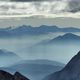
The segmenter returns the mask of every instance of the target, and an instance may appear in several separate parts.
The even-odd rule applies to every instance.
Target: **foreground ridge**
[[[0,80],[30,80],[21,74],[22,73],[17,72],[13,75],[5,71],[1,70],[0,71]]]
[[[54,73],[48,76],[44,79],[42,80],[80,80],[80,50],[77,55],[74,56],[64,68],[60,71]]]

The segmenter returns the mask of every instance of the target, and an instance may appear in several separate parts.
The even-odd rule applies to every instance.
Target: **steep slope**
[[[13,72],[14,74],[14,71],[18,71],[22,73],[28,77],[33,80],[40,80],[46,76],[54,72],[58,71],[62,69],[64,65],[58,62],[46,60],[27,60],[29,61],[25,60],[27,61],[23,61],[13,66],[6,68],[0,68],[1,70],[10,71],[8,72]]]
[[[13,74],[12,76],[10,73],[0,70],[0,80],[14,80]]]
[[[14,79],[17,80],[30,80],[24,76],[18,72],[17,71],[14,75]]]
[[[62,35],[64,36],[59,36],[54,39],[49,42],[51,42],[56,41],[54,42],[60,41],[61,42],[72,41],[76,41],[80,40],[80,36],[74,35],[76,34],[68,33],[66,34]]]
[[[48,41],[44,41],[40,43],[38,43],[43,45],[46,44],[44,45],[51,44],[69,44],[67,43],[72,44],[73,44],[77,43],[75,44],[79,43],[80,39],[80,36],[78,36],[74,34],[70,33],[67,33],[61,36],[59,36],[55,38]]]
[[[80,80],[80,52],[78,52],[78,54],[74,56],[66,66],[60,71],[50,75],[45,78],[44,80]]]
[[[24,76],[18,72],[17,72],[13,75],[5,71],[1,70],[0,71],[0,80],[30,80]]]

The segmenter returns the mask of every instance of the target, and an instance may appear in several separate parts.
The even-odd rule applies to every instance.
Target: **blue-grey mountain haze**
[[[17,71],[17,70],[19,71],[28,77],[33,80],[41,80],[46,76],[52,73],[61,69],[62,69],[62,67],[58,65],[61,65],[61,63],[65,63],[66,64],[71,58],[73,56],[80,50],[80,43],[79,45],[80,37],[80,29],[76,27],[71,27],[67,28],[56,26],[55,25],[51,26],[43,25],[38,27],[34,27],[26,25],[22,25],[14,28],[9,27],[9,26],[3,29],[3,27],[1,27],[0,32],[0,48],[2,52],[0,53],[5,52],[4,48],[5,49],[11,52],[6,52],[8,53],[13,52],[13,56],[15,53],[18,59],[18,56],[24,62],[17,64],[19,63],[14,63],[15,66],[7,67],[5,66],[11,66],[6,64],[8,59],[10,64],[12,63],[12,60],[10,60],[9,55],[6,58],[5,55],[7,53],[4,53],[5,60],[4,57],[2,61],[0,57],[0,61],[1,61],[0,67],[4,67],[5,68],[0,68],[1,69],[11,72]],[[45,41],[51,41],[52,39],[53,43],[46,45],[35,45],[38,44]],[[54,64],[51,61],[58,61],[60,64],[55,64],[57,65],[56,67],[54,62]],[[44,60],[46,60],[47,61],[47,65],[43,64]],[[58,44],[54,44],[54,39],[56,39],[57,43]],[[40,65],[38,61],[39,60],[43,60]],[[13,60],[13,61],[17,60],[14,55]],[[61,42],[66,43],[64,44],[60,44]],[[37,60],[38,64],[36,63],[35,59]],[[48,60],[51,60],[50,63],[49,64]],[[27,63],[27,61],[29,62],[31,63]],[[67,43],[70,42],[70,44]],[[24,67],[25,65],[26,69]],[[34,36],[33,34],[34,31]],[[37,78],[36,76],[37,73]],[[1,53],[0,55],[2,55]],[[51,65],[52,63],[53,65]],[[61,38],[58,38],[59,37]],[[32,62],[33,61],[35,62]],[[39,72],[41,73],[38,73]]]
[[[78,0],[36,0],[0,0],[0,69],[2,69],[8,71],[12,73],[18,71],[19,71],[30,78],[32,80],[41,80],[46,76],[56,71],[61,70],[64,65],[63,63],[67,64],[68,61],[79,51],[80,51],[80,15],[79,17],[80,11],[80,1]],[[50,1],[51,1],[53,2],[51,3]],[[37,74],[37,78],[36,76]]]
[[[16,73],[14,72],[18,71],[28,77],[29,79],[34,80],[41,80],[48,75],[54,72],[61,70],[64,66],[64,64],[54,61],[46,60],[24,60],[22,61],[21,61],[9,67],[0,67],[0,69],[7,71],[11,73]]]
[[[9,51],[11,51],[15,53],[23,59],[28,59],[26,60],[30,59],[28,60],[33,59],[48,59],[62,62],[63,63],[67,63],[74,54],[75,56],[75,53],[79,51],[80,47],[79,43],[78,45],[76,44],[77,45],[72,44],[71,46],[71,44],[67,45],[54,45],[48,46],[50,45],[45,46],[41,46],[36,48],[37,47],[34,47],[34,45],[43,41],[47,40],[51,40],[56,37],[62,35],[66,34],[65,33],[64,31],[62,32],[52,33],[50,32],[46,34],[36,35],[32,36],[28,35],[26,37],[26,33],[25,36],[20,37],[23,33],[21,34],[21,32],[27,31],[27,27],[28,26],[23,27],[23,26],[15,29],[15,30],[10,28],[6,29],[2,29],[0,32],[7,30],[8,31],[9,29],[9,32],[13,32],[11,30],[15,31],[15,33],[17,29],[18,31],[20,30],[20,34],[19,33],[19,32],[17,32],[19,36],[15,37],[11,36],[13,37],[8,36],[8,34],[5,38],[5,33],[3,39],[1,36],[0,41],[0,47],[1,49],[5,49]],[[76,29],[75,30],[77,29],[73,28],[71,28],[69,32],[70,34],[70,31],[72,31],[72,34],[73,33],[79,36],[80,36],[79,30],[78,32],[75,32],[71,30]],[[47,26],[39,28],[30,28],[28,27],[28,28],[32,30],[35,29],[43,29],[43,30],[47,28]],[[63,28],[56,28],[61,30]],[[64,30],[67,30],[65,27]],[[33,46],[34,48],[32,48]],[[54,26],[53,27],[54,29]],[[3,33],[2,34],[3,36]]]

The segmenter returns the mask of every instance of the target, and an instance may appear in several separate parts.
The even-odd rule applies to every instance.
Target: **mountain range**
[[[44,79],[42,80],[80,80],[80,50],[77,55],[75,55],[63,69],[48,76]]]
[[[46,60],[24,60],[26,61],[21,61],[14,65],[9,67],[4,67],[0,68],[2,70],[7,71],[11,73],[15,73],[13,72],[17,71],[23,74],[28,77],[30,78],[28,79],[35,80],[41,80],[48,75],[54,72],[61,70],[64,66],[64,64],[54,61]]]
[[[79,43],[80,40],[80,36],[74,35],[76,34],[68,33],[66,34],[65,34],[61,36],[59,36],[49,41],[49,43]]]
[[[80,38],[80,36],[70,33],[67,33],[65,34],[52,39],[45,41],[47,40],[45,40],[41,42],[37,44],[39,45],[44,45],[53,44],[51,45],[56,44],[79,44]]]
[[[13,37],[17,36],[20,37],[18,36],[32,35],[38,35],[51,33],[58,32],[80,32],[80,29],[71,27],[67,28],[60,28],[56,26],[51,26],[43,25],[39,27],[35,27],[24,25],[14,28],[9,27],[9,28],[0,29],[0,37]]]

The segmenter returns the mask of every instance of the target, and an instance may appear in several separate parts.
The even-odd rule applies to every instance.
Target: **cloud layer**
[[[9,2],[1,1],[0,2],[0,17],[27,17],[34,16],[39,15],[37,16],[52,17],[80,17],[80,2],[78,1],[60,0],[61,1],[57,0],[55,2],[55,0],[51,2],[49,1],[45,1],[45,0],[42,2],[40,2],[39,1],[39,0],[38,1],[38,2],[35,2],[36,1],[38,0],[27,0],[25,1],[33,1],[33,2],[15,2],[7,1]],[[17,0],[19,1],[21,0],[19,0]],[[23,0],[22,0],[23,1],[25,0]]]

